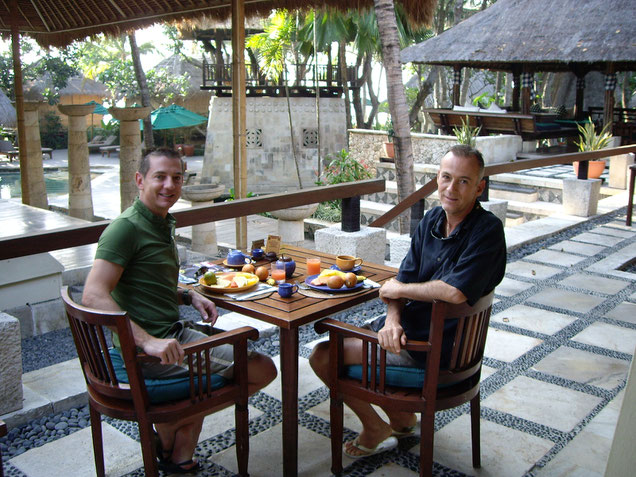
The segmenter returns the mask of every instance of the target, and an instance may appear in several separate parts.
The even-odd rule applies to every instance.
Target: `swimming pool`
[[[68,171],[64,170],[56,171],[45,171],[44,175],[45,179],[45,184],[47,195],[62,195],[68,193]],[[4,199],[21,197],[21,174],[18,172],[5,172],[0,174],[0,197]]]

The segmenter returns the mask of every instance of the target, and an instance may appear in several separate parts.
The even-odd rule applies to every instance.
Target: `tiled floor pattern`
[[[481,470],[471,468],[468,406],[437,413],[434,456],[436,476],[602,476],[620,407],[625,380],[636,342],[636,286],[630,273],[608,269],[602,273],[588,270],[592,265],[636,243],[636,232],[622,225],[619,217],[585,232],[574,234],[509,264],[505,280],[498,288],[485,355],[482,391]],[[308,337],[301,342],[300,381],[299,475],[307,476],[330,475],[329,406],[328,393],[312,372],[306,359],[318,335],[300,333]],[[17,456],[6,465],[9,476],[45,477],[54,465],[58,475],[93,475],[89,427],[76,433]],[[280,383],[279,379],[251,399],[250,474],[255,477],[281,475]],[[232,475],[236,470],[232,411],[226,410],[206,418],[198,453],[205,470],[200,475]],[[143,475],[135,428],[127,423],[108,419],[104,423],[108,475]],[[358,461],[344,460],[348,476],[417,476],[419,439],[408,438],[394,451]],[[345,415],[345,438],[352,438],[360,429],[360,423],[346,410]],[[66,449],[71,449],[83,458],[70,460]]]

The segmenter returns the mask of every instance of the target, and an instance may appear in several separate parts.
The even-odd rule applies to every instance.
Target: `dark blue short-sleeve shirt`
[[[441,206],[429,211],[421,221],[412,239],[410,249],[400,267],[397,279],[405,283],[418,283],[436,280],[440,280],[460,290],[467,298],[468,305],[472,305],[495,288],[504,277],[506,261],[506,249],[503,225],[495,215],[485,210],[477,201],[472,211],[455,229],[449,237],[444,237],[445,213]],[[431,302],[408,301],[402,313],[402,326],[409,339],[427,340],[431,308]],[[454,327],[452,320],[447,323],[446,328]]]

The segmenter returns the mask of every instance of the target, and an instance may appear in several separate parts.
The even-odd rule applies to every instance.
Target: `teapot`
[[[227,255],[227,265],[240,265],[251,262],[250,257],[244,254],[238,250],[230,250]]]
[[[296,263],[290,256],[281,255],[280,259],[276,263],[278,267],[285,269],[286,275],[286,280],[292,277],[294,272],[296,268]]]

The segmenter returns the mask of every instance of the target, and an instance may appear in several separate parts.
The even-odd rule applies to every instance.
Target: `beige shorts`
[[[213,328],[209,326],[201,325],[187,321],[179,321],[174,323],[166,338],[175,338],[181,345],[200,340],[209,336]],[[211,373],[216,374],[231,380],[233,373],[233,345],[225,344],[210,349],[210,359],[209,357]],[[188,376],[187,362],[180,365],[163,365],[159,363],[142,363],[142,373],[145,379],[164,379],[184,377]],[[248,352],[249,357],[252,352]],[[198,367],[198,362],[194,364]]]
[[[405,349],[401,349],[399,353],[397,354],[387,351],[386,356],[386,366],[399,366],[404,367],[423,368],[422,364],[412,358],[410,354]],[[382,317],[376,320],[362,325],[361,328],[368,329],[377,332],[383,325]],[[378,363],[380,358],[380,350],[378,350],[377,357]],[[369,363],[371,359],[371,356],[369,356]]]

